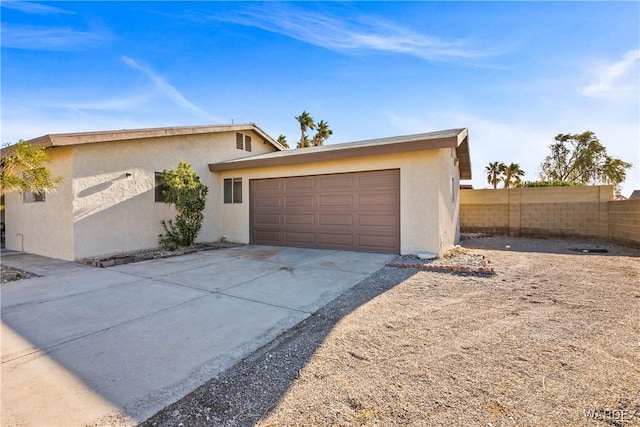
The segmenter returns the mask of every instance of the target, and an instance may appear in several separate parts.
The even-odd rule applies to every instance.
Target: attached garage
[[[400,252],[400,169],[388,170],[250,180],[250,242],[257,244],[396,253]]]
[[[255,244],[408,254],[427,252],[442,254],[458,240],[459,192],[460,179],[471,179],[467,129],[452,130],[274,152],[209,164],[209,169],[223,186],[223,182],[237,184],[238,198],[221,206],[219,218],[223,237],[232,241]]]

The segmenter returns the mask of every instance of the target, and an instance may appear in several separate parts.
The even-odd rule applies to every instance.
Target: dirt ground
[[[553,239],[498,238],[494,237],[463,241],[473,254],[483,254],[497,274],[491,277],[460,276],[386,267],[267,347],[147,421],[144,425],[249,425],[270,426],[293,425],[413,425],[552,426],[582,425],[623,426],[640,425],[640,251],[602,242]],[[596,249],[607,253],[583,252]]]

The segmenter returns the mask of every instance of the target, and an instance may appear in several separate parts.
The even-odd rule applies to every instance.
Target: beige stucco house
[[[459,129],[302,149],[287,150],[254,124],[146,129],[48,135],[29,141],[49,147],[51,173],[64,179],[56,191],[45,195],[8,194],[5,201],[6,248],[69,260],[154,247],[162,230],[160,221],[175,216],[172,207],[162,202],[159,174],[163,169],[174,168],[181,159],[189,163],[209,189],[204,222],[198,241],[215,241],[223,238],[234,242],[305,247],[329,248],[406,254],[424,252],[441,253],[458,240],[459,180],[471,178],[467,129]]]

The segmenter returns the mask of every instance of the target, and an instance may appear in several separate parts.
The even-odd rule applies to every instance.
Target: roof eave
[[[260,167],[275,166],[340,159],[376,155],[437,149],[458,147],[460,134],[456,135],[426,140],[419,140],[400,143],[390,143],[349,147],[335,149],[336,146],[331,146],[331,149],[306,152],[302,149],[293,150],[285,155],[271,157],[249,158],[209,164],[209,171],[218,172],[237,169],[248,169]]]

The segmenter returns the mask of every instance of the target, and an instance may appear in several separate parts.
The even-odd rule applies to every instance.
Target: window
[[[44,202],[45,200],[45,193],[43,192],[24,192],[23,195],[23,203]]]
[[[23,203],[44,202],[45,200],[45,192],[37,192],[27,191],[23,193]],[[23,177],[25,181],[32,183],[34,182],[35,178],[42,169],[35,169],[23,173]]]
[[[154,188],[155,196],[155,203],[164,203],[165,201],[164,190],[168,190],[168,186],[163,182],[163,174],[160,172],[155,172],[155,184]]]
[[[242,203],[242,178],[228,178],[224,180],[224,203]]]
[[[241,134],[242,133],[236,133],[236,148],[240,150],[245,150],[249,152],[252,152],[251,137],[250,136]]]

